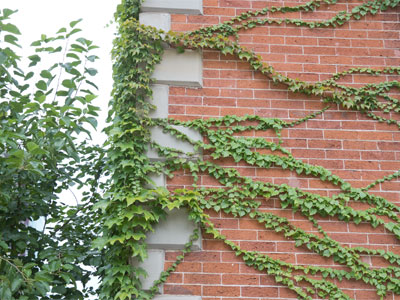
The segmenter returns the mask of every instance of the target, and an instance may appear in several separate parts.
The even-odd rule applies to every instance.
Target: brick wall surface
[[[338,28],[312,29],[287,25],[272,25],[256,28],[240,33],[240,42],[262,56],[265,61],[287,76],[308,81],[319,81],[328,78],[332,74],[353,67],[371,67],[398,66],[400,62],[400,9],[396,8],[373,16],[367,16],[357,21],[352,21]],[[331,108],[315,118],[292,128],[283,130],[283,144],[295,157],[313,165],[323,166],[349,182],[355,187],[364,187],[376,180],[400,169],[400,131],[397,126],[378,123],[359,112],[353,111],[331,104]],[[230,55],[225,56],[216,51],[203,50],[203,88],[195,89],[171,86],[169,100],[169,116],[180,120],[247,114],[293,121],[325,107],[320,98],[291,93],[283,85],[274,85],[267,77],[251,70],[248,64]],[[249,267],[221,242],[203,234],[203,250],[190,253],[164,286],[164,294],[176,294],[201,295],[203,300],[266,299],[297,299],[296,294],[276,283],[273,278]],[[293,242],[247,218],[238,219],[228,215],[210,212],[213,221],[222,233],[245,249],[266,252],[272,257],[296,264],[310,264],[342,268],[330,259],[321,257],[301,247],[296,249]],[[185,31],[219,23],[250,9],[258,9],[266,6],[297,5],[302,1],[203,0],[204,15],[172,15],[172,30]],[[342,222],[337,219],[320,217],[320,224],[332,238],[347,246],[361,246],[389,250],[400,255],[400,243],[381,226],[374,229],[368,224],[358,224]],[[241,173],[257,180],[288,184],[317,194],[330,196],[338,192],[335,187],[311,176],[300,176],[293,172],[276,168],[265,170],[227,159],[219,162],[225,166],[236,167]],[[285,17],[313,20],[329,19],[338,11],[349,11],[362,0],[340,1],[335,5],[324,5],[314,13],[288,13]],[[293,224],[307,231],[318,234],[310,222],[300,214],[280,208],[279,201],[274,198],[263,202],[263,210],[287,217]],[[379,299],[372,286],[363,283],[344,280],[336,283],[353,299]],[[384,197],[393,203],[400,204],[400,180],[394,180],[376,186],[371,192]],[[340,82],[352,86],[400,78],[392,76],[373,77],[364,75],[345,76]],[[181,174],[168,182],[169,188],[190,187],[193,179],[187,174]],[[378,268],[385,265],[384,261],[375,257],[365,257],[364,261]],[[166,268],[174,261],[179,251],[166,251]],[[251,132],[250,135],[276,140],[273,132]],[[203,186],[216,186],[217,182],[205,175],[200,179]],[[368,204],[352,203],[353,208],[368,209]],[[400,297],[390,294],[384,299],[393,300]],[[393,96],[400,98],[398,90],[393,92]],[[399,113],[390,117],[400,119]],[[272,13],[269,17],[283,17]]]

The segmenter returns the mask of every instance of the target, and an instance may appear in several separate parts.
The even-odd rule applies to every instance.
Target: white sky
[[[112,68],[110,55],[115,26],[106,27],[113,19],[113,15],[117,6],[122,0],[0,0],[0,9],[7,8],[19,11],[12,15],[10,23],[15,24],[20,30],[22,34],[19,38],[19,42],[23,47],[22,51],[18,53],[22,56],[32,55],[33,51],[29,49],[29,45],[34,41],[40,39],[41,33],[52,37],[61,27],[68,27],[70,22],[81,18],[84,20],[78,25],[83,31],[75,35],[75,38],[81,36],[93,41],[99,48],[96,53],[101,58],[92,66],[100,72],[90,80],[96,83],[99,88],[98,94],[99,96],[94,104],[102,108],[102,112],[101,116],[104,121],[107,112],[107,105],[109,100],[112,87]],[[101,143],[100,139],[104,139],[104,135],[97,135],[95,138],[97,143]],[[99,119],[99,127],[105,126],[103,121]]]

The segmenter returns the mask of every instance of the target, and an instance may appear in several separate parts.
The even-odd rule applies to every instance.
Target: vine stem
[[[12,261],[8,259],[3,256],[0,255],[0,260],[3,260],[4,261],[13,267],[23,278],[26,283],[29,284],[29,278],[22,272],[18,266],[11,262]]]
[[[54,103],[56,100],[57,94],[60,84],[63,67],[61,66],[64,64],[68,47],[69,45],[69,38],[67,38],[66,41],[64,50],[63,55],[62,62],[60,66],[60,69],[57,81],[56,88],[54,92],[54,96],[53,101]]]

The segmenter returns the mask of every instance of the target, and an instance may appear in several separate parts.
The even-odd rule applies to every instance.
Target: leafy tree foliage
[[[68,27],[60,29],[54,37],[43,36],[32,44],[35,53],[27,58],[29,66],[21,68],[22,60],[18,55],[18,37],[20,30],[8,21],[14,11],[4,8],[0,13],[0,300],[15,299],[25,300],[42,299],[82,299],[95,292],[86,285],[93,273],[91,266],[98,265],[101,259],[98,253],[91,250],[91,242],[97,231],[93,221],[98,217],[92,208],[92,204],[97,196],[98,184],[102,166],[102,150],[90,143],[90,133],[87,128],[97,126],[96,120],[98,108],[92,104],[97,86],[89,79],[98,72],[89,66],[99,58],[91,53],[97,46],[85,38],[75,38],[81,30],[76,27],[80,20],[71,22]],[[59,194],[75,184],[88,187],[78,205],[70,206],[62,203]],[[40,219],[45,219],[44,229],[32,228],[31,223]],[[46,67],[48,61],[54,62]]]

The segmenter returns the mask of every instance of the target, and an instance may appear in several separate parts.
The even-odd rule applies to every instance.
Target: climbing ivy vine
[[[108,163],[106,167],[111,178],[105,199],[97,204],[104,217],[104,235],[96,241],[96,246],[103,251],[107,265],[98,271],[102,279],[99,299],[151,299],[188,252],[199,234],[196,230],[175,263],[160,276],[149,291],[142,291],[140,279],[145,273],[141,268],[131,266],[131,257],[138,262],[146,258],[146,234],[166,215],[166,211],[183,207],[189,208],[189,218],[201,226],[204,231],[227,245],[250,266],[274,277],[276,281],[294,291],[299,299],[312,299],[314,295],[330,299],[352,299],[333,282],[325,279],[355,279],[376,288],[376,294],[382,299],[389,293],[400,294],[400,256],[388,251],[359,247],[353,248],[344,246],[330,237],[319,224],[316,216],[334,216],[345,222],[368,222],[374,227],[381,226],[400,239],[399,207],[367,191],[377,184],[398,178],[399,172],[378,180],[365,188],[356,188],[323,167],[311,165],[295,158],[282,144],[281,133],[283,129],[299,125],[323,113],[332,104],[339,104],[348,109],[358,111],[375,120],[400,127],[400,122],[391,116],[400,112],[399,100],[389,93],[400,86],[398,81],[387,81],[350,88],[338,82],[342,77],[351,74],[368,74],[372,76],[400,74],[400,67],[388,67],[383,69],[355,68],[336,74],[322,82],[310,83],[285,76],[266,63],[254,52],[240,45],[239,33],[258,26],[283,23],[312,28],[336,27],[368,15],[374,15],[399,5],[400,0],[376,0],[362,3],[348,12],[340,12],[330,19],[323,21],[304,21],[299,19],[271,18],[269,14],[317,10],[322,4],[336,5],[336,0],[312,1],[293,7],[271,7],[243,13],[221,24],[183,33],[161,31],[138,23],[140,0],[124,0],[117,10],[116,18],[119,23],[119,33],[114,44],[114,96],[110,108],[108,134]],[[326,104],[325,108],[293,122],[255,116],[227,116],[202,120],[180,121],[172,119],[153,119],[148,116],[153,107],[147,100],[152,97],[152,72],[161,59],[165,42],[181,52],[187,49],[209,49],[232,55],[249,64],[255,72],[263,73],[266,78],[286,86],[291,92],[317,96]],[[258,252],[245,250],[219,232],[207,214],[208,210],[221,211],[238,218],[246,216],[294,241],[297,247],[304,246],[311,251],[347,267],[343,269],[291,264]],[[312,176],[335,186],[341,191],[331,197],[318,195],[287,185],[262,182],[243,176],[235,169],[219,165],[218,160],[228,158],[259,168],[277,167],[293,171],[300,175]],[[300,213],[313,223],[320,235],[308,233],[290,223],[286,218],[263,212],[259,205],[271,198],[280,199],[281,206]],[[172,178],[178,169],[193,174],[192,188],[169,191],[163,187],[145,188],[154,183],[150,180],[150,174],[164,174]],[[194,153],[185,153],[173,148],[164,147],[151,140],[149,129],[153,126],[158,126],[178,139],[193,144]],[[389,262],[390,266],[376,269],[361,260],[361,255],[377,255]],[[245,131],[274,131],[278,142],[269,142],[262,138],[239,136]],[[207,142],[195,141],[177,129],[176,125],[184,126],[200,132]],[[208,188],[198,185],[198,180],[204,173],[220,182],[221,188]],[[145,155],[150,144],[164,160],[152,161]],[[349,205],[350,200],[370,204],[370,209],[358,211]],[[200,151],[207,151],[212,158],[205,160],[199,155]],[[269,149],[271,154],[262,154],[262,149]]]

